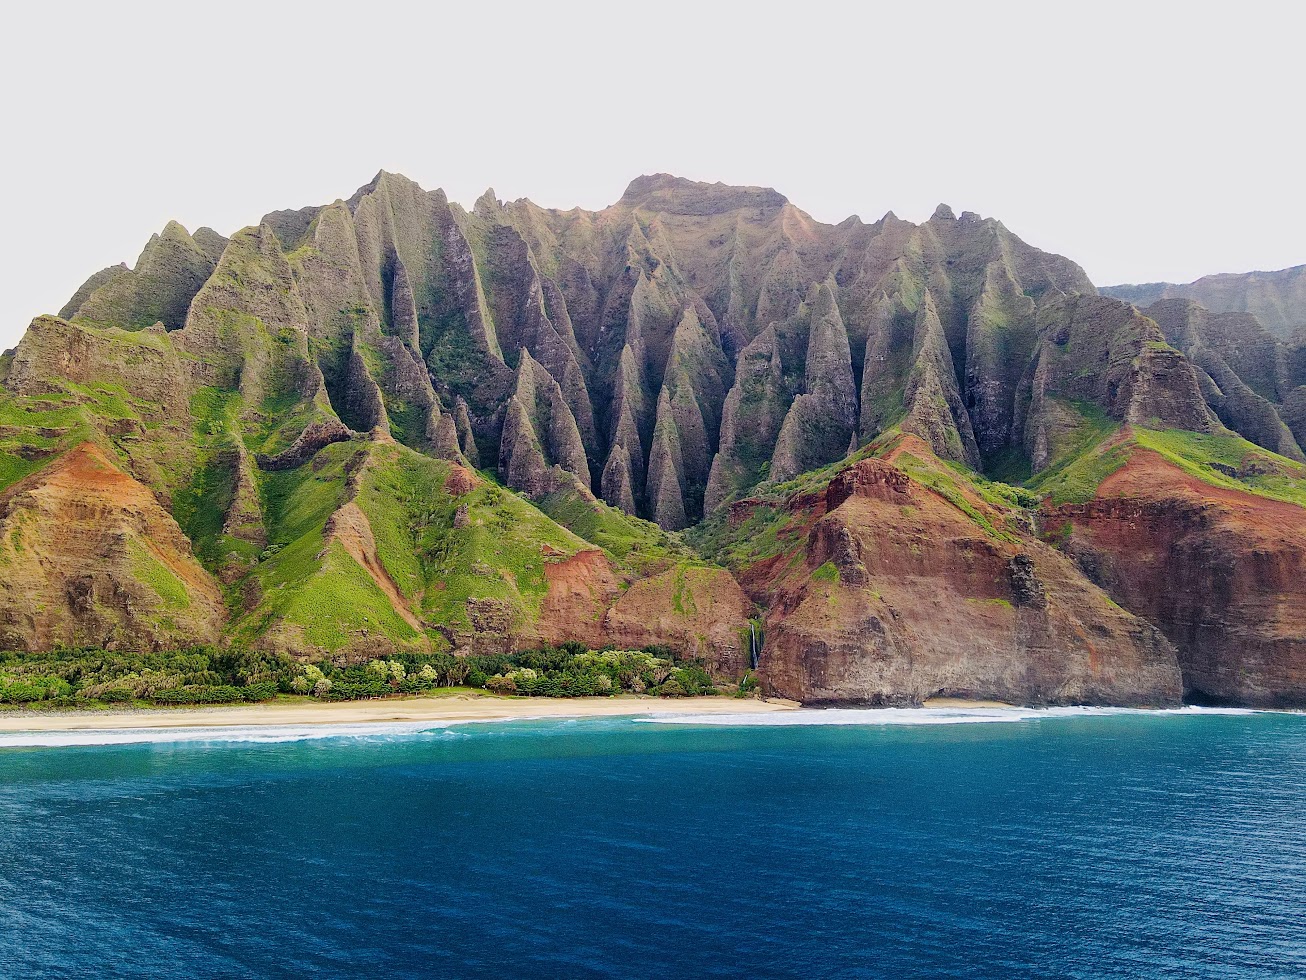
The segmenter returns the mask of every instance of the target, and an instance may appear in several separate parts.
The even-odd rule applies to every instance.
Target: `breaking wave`
[[[1014,723],[1055,719],[1124,715],[1243,715],[1256,713],[1253,709],[1188,707],[1172,709],[1141,709],[1077,706],[1041,708],[997,707],[853,708],[796,709],[792,711],[727,714],[687,714],[639,718],[641,722],[675,725],[756,726],[832,726],[837,725],[900,726]]]
[[[456,735],[448,729],[448,723],[424,721],[416,722],[365,723],[324,725],[262,725],[140,728],[134,729],[0,732],[0,748],[98,746],[155,743],[278,743],[320,739],[402,737],[425,734]]]

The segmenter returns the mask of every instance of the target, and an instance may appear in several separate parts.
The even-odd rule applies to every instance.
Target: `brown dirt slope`
[[[421,631],[422,625],[409,607],[398,587],[380,560],[370,522],[366,515],[354,500],[350,500],[338,509],[329,520],[325,529],[325,538],[328,546],[333,541],[338,541],[353,560],[359,564],[386,596],[396,613],[415,629]]]
[[[593,549],[545,564],[548,591],[541,607],[538,628],[542,642],[577,641],[597,648],[607,645],[636,649],[649,645],[669,645],[689,656],[702,657],[720,676],[737,677],[748,667],[742,631],[751,615],[751,603],[733,577],[723,569],[699,566],[676,566],[644,578],[623,577],[601,550]]]
[[[226,616],[219,587],[193,556],[189,542],[149,489],[123,472],[96,444],[81,444],[0,495],[0,573],[6,585],[0,593],[0,646],[10,649],[46,649],[59,644],[147,649],[217,641]]]

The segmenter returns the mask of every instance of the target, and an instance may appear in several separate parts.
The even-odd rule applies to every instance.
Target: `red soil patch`
[[[1187,473],[1154,451],[1138,448],[1132,454],[1127,464],[1112,474],[1099,486],[1095,499],[1168,496],[1221,505],[1235,512],[1247,526],[1275,533],[1306,525],[1306,510],[1297,505],[1230,488],[1208,484]]]
[[[607,610],[620,593],[620,582],[606,554],[600,549],[581,551],[564,559],[546,562],[543,568],[549,588],[541,605],[539,627],[544,640],[555,643],[573,640],[595,646],[604,645],[604,618]]]
[[[457,464],[453,465],[444,485],[444,491],[452,497],[461,496],[476,488],[480,482],[480,477],[473,471]]]

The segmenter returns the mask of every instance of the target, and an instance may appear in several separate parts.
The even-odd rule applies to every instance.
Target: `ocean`
[[[359,731],[259,730],[0,736],[0,975],[17,978],[85,976],[198,977],[1306,977],[1306,715],[1192,710],[1173,712],[928,710],[494,723],[374,726]]]

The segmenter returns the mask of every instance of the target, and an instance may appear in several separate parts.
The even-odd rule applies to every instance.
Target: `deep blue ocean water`
[[[1047,716],[984,724],[672,725],[620,719],[507,723],[260,743],[207,734],[182,742],[0,748],[0,973],[7,977],[132,976],[980,977],[1306,977],[1306,715],[1185,713]]]

